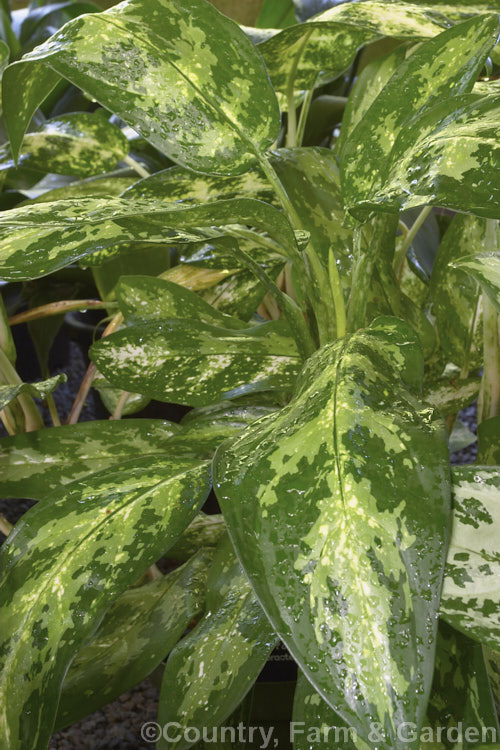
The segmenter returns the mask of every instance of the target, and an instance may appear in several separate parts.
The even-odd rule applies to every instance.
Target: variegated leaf
[[[175,721],[181,730],[185,727],[216,727],[228,717],[244,697],[257,677],[277,641],[276,637],[234,553],[231,542],[226,534],[218,545],[207,583],[207,612],[192,632],[178,644],[170,656],[163,676],[158,715],[158,723],[162,726]],[[169,748],[183,750],[193,744],[181,738],[177,743],[159,739],[158,750]]]
[[[496,649],[500,649],[500,554],[497,549],[500,530],[500,472],[497,467],[491,469],[477,466],[453,467],[453,486],[454,508],[452,533],[441,600],[441,615],[449,623],[469,636]]]
[[[17,162],[17,166],[28,167],[30,170],[82,177],[87,177],[110,171],[129,153],[128,141],[119,128],[109,122],[101,114],[80,113],[59,116],[46,121],[40,131],[26,134]],[[6,144],[0,148],[0,171],[16,167],[10,153],[10,145]]]
[[[218,514],[208,515],[200,511],[173,546],[169,548],[165,556],[176,561],[185,561],[198,552],[202,548],[212,548],[217,546],[222,537],[226,532],[226,527],[222,515]]]
[[[431,275],[430,291],[433,307],[432,311],[436,321],[440,344],[447,359],[459,367],[468,370],[475,365],[480,365],[482,354],[482,336],[478,336],[479,325],[482,317],[480,302],[480,291],[477,284],[465,271],[454,267],[454,261],[464,255],[467,249],[478,251],[483,249],[486,237],[486,220],[478,217],[457,214],[453,219],[441,242]]]
[[[141,323],[130,327],[102,339],[91,347],[90,356],[98,368],[112,384],[129,391],[142,393],[158,400],[193,406],[205,406],[222,400],[258,391],[288,391],[292,389],[301,366],[301,358],[287,326],[281,321],[273,321],[244,330],[229,330],[196,321],[174,319]]]
[[[401,144],[406,143],[405,136],[407,125],[417,113],[443,99],[447,101],[454,97],[470,91],[491,49],[495,43],[498,30],[498,18],[493,16],[473,18],[443,32],[433,39],[426,41],[406,60],[402,63],[370,107],[349,138],[344,150],[342,168],[342,186],[346,207],[350,209],[365,205],[369,206],[373,197],[385,186],[394,144],[399,135]],[[406,148],[411,149],[414,143],[410,139]],[[395,8],[386,6],[389,14]]]
[[[225,176],[213,176],[197,174],[178,166],[158,172],[138,182],[124,193],[124,197],[135,199],[144,199],[156,201],[162,200],[168,202],[180,201],[198,203],[204,203],[224,199],[244,197],[250,197],[269,202],[273,202],[274,194],[268,181],[256,167],[241,175]]]
[[[425,400],[438,408],[444,417],[456,414],[462,409],[470,405],[477,398],[481,381],[477,378],[458,379],[450,380],[442,380],[426,383],[424,389],[424,394]]]
[[[5,71],[4,111],[13,151],[16,157],[26,127],[36,109],[62,76],[116,114],[173,161],[201,172],[220,174],[244,172],[260,152],[272,144],[279,134],[279,114],[277,102],[261,58],[250,41],[236,24],[217,12],[213,6],[203,0],[190,0],[188,5],[182,0],[128,0],[103,13],[86,15],[71,21],[47,41]]]
[[[111,606],[89,644],[79,651],[72,663],[63,683],[56,722],[56,729],[68,725],[97,710],[143,680],[168,654],[183,634],[192,619],[199,616],[204,610],[206,580],[213,552],[201,550],[184,565],[160,579],[126,591]]]
[[[85,477],[94,472],[106,469],[135,457],[151,458],[168,452],[168,440],[182,431],[177,424],[161,420],[134,419],[123,421],[100,420],[51,428],[0,439],[0,493],[2,497],[42,499],[61,486]]]
[[[109,383],[100,372],[96,374],[92,382],[92,388],[97,391],[104,406],[111,416],[114,413],[123,396],[123,390],[116,388]],[[121,405],[121,416],[126,416],[135,414],[145,408],[151,400],[148,397],[141,394],[133,393],[129,393],[126,402]]]
[[[500,251],[490,251],[467,256],[454,261],[453,266],[458,269],[465,271],[477,281],[491,300],[498,311],[500,311]]]
[[[245,397],[227,401],[211,406],[191,410],[181,421],[183,432],[176,440],[187,447],[191,444],[195,445],[198,452],[204,447],[208,455],[212,455],[215,450],[223,441],[236,435],[258,419],[273,413],[279,409],[276,394],[271,394],[274,398],[265,398],[265,394],[256,394],[256,396]]]
[[[457,420],[454,425],[452,431],[449,436],[449,449],[451,454],[461,451],[477,442],[477,437],[464,423],[459,420]]]
[[[126,189],[137,181],[137,175],[131,177],[131,171],[128,169],[117,169],[114,172],[71,182],[61,187],[43,189],[41,193],[31,198],[31,203],[40,203],[53,202],[59,200],[77,199],[85,197],[119,197]],[[43,181],[37,184],[37,189],[42,182],[43,187]],[[29,191],[31,195],[33,191]]]
[[[395,729],[402,721],[422,722],[432,675],[435,630],[446,547],[450,493],[446,431],[434,408],[421,402],[416,392],[423,356],[411,327],[391,317],[380,320],[350,338],[322,348],[304,367],[291,403],[275,415],[264,418],[221,447],[215,457],[215,488],[236,550],[261,603],[283,641],[315,687],[337,712],[366,739],[372,722],[380,722],[387,735],[380,748],[401,748]]]
[[[409,3],[400,2],[388,10],[387,3],[377,0],[367,0],[362,3],[345,3],[325,11],[304,24],[292,26],[274,34],[263,41],[258,47],[264,58],[276,91],[286,95],[290,85],[296,90],[309,89],[315,85],[321,85],[337,77],[351,65],[359,48],[366,44],[384,36],[419,40],[434,36],[447,26],[447,19],[439,14]]]
[[[185,319],[196,320],[224,328],[239,329],[248,327],[246,323],[232,316],[219,312],[194,292],[170,281],[147,276],[123,276],[116,287],[116,295],[120,309],[125,318],[130,324],[161,319]]]
[[[61,683],[75,654],[90,638],[113,599],[125,589],[177,539],[207,497],[210,487],[210,469],[207,463],[191,458],[138,459],[81,479],[53,494],[25,514],[1,549],[2,579],[0,589],[0,606],[2,625],[0,688],[1,705],[0,744],[10,750],[41,749],[46,747],[55,718]]]
[[[128,250],[127,244],[132,241],[175,245],[223,236],[225,225],[238,224],[256,226],[269,233],[276,243],[276,250],[285,256],[296,252],[296,242],[294,233],[286,218],[270,205],[253,199],[236,199],[198,206],[187,206],[142,200],[131,201],[119,198],[105,200],[84,198],[77,200],[59,201],[21,207],[0,214],[0,277],[6,280],[27,280],[46,275],[77,260],[94,254],[94,263],[101,263],[116,254]],[[211,227],[222,227],[218,231]]]
[[[442,101],[407,124],[396,140],[386,166],[381,187],[367,198],[367,203],[389,210],[407,209],[425,204],[437,205],[460,211],[465,211],[487,217],[500,218],[498,180],[498,163],[500,151],[497,145],[499,133],[500,96],[479,98],[474,94],[467,94]]]
[[[401,736],[410,745],[413,737],[419,738],[418,750],[466,750],[477,745],[473,740],[485,739],[498,736],[498,724],[490,691],[482,648],[445,624],[441,623],[437,643],[434,676],[424,725],[419,733],[414,725],[400,725]],[[377,741],[378,729],[373,726],[370,746],[363,742],[347,724],[331,709],[302,674],[298,678],[294,702],[292,730],[295,750],[370,750]]]
[[[26,394],[35,398],[44,399],[58,387],[59,385],[67,380],[66,374],[60,374],[46,380],[33,383],[21,383],[14,385],[6,385],[0,384],[0,409],[4,409],[10,403],[21,394]]]

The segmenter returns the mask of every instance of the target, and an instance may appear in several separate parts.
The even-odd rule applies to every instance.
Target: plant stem
[[[37,307],[17,314],[10,317],[8,322],[12,326],[38,319],[77,310],[96,309],[106,309],[110,307],[116,307],[116,303],[105,303],[100,300],[93,300],[62,300]]]
[[[297,123],[295,97],[295,79],[299,63],[306,45],[313,31],[313,27],[309,32],[305,34],[298,51],[294,58],[290,71],[287,84],[288,127],[287,129],[286,144],[287,148],[294,148],[297,144]]]
[[[310,240],[305,251],[305,259],[296,249],[296,254],[300,259],[300,267],[304,270],[307,293],[315,315],[318,328],[320,346],[335,339],[336,333],[336,320],[342,321],[342,312],[336,309],[328,276],[320,260],[312,241]],[[284,210],[290,222],[295,229],[300,230],[307,229],[303,225],[301,220],[286,191],[273,168],[265,156],[260,155],[261,166],[281,203]],[[333,309],[329,302],[332,298],[333,304]]]
[[[408,230],[398,251],[395,255],[394,262],[394,269],[397,277],[399,275],[402,264],[403,264],[407,253],[413,241],[432,210],[432,206],[425,206],[422,210],[410,229]]]
[[[314,93],[315,89],[315,83],[307,92],[307,93],[302,104],[299,120],[296,136],[296,145],[301,147],[304,138],[305,130],[308,116]]]
[[[336,317],[336,333],[338,338],[345,336],[346,330],[346,316],[344,300],[340,276],[333,251],[330,248],[329,255],[329,280],[335,307]]]
[[[150,176],[150,174],[139,162],[134,159],[129,155],[122,160],[129,166],[142,178],[146,178]]]
[[[4,534],[7,538],[14,527],[3,514],[0,513],[0,532]]]
[[[47,394],[46,401],[52,421],[53,425],[57,427],[61,425],[60,419],[54,399],[53,394]]]
[[[25,431],[28,432],[37,430],[43,428],[44,424],[40,414],[31,396],[24,394],[19,394],[16,398],[24,413],[25,423]],[[11,385],[17,385],[23,382],[8,358],[4,351],[0,349],[0,380],[5,383]]]
[[[125,407],[128,400],[132,393],[125,391],[123,391],[119,399],[115,409],[113,413],[109,418],[111,420],[120,420],[122,416],[124,407]]]
[[[84,377],[72,408],[66,422],[68,424],[75,424],[77,423],[96,374],[98,369],[91,362]],[[113,318],[104,331],[102,335],[103,338],[109,335],[117,330],[123,321],[123,315],[119,313],[113,317]]]

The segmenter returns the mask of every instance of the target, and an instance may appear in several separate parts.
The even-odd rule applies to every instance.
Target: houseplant
[[[0,273],[9,282],[43,278],[77,262],[92,269],[110,318],[102,338],[90,348],[91,363],[67,426],[44,427],[32,398],[57,385],[19,383],[6,315],[2,319],[2,405],[11,436],[2,441],[2,494],[40,500],[14,528],[2,550],[2,747],[45,748],[53,728],[75,720],[147,675],[167,653],[158,721],[160,729],[173,722],[189,732],[158,737],[158,747],[187,747],[198,739],[195,730],[220,725],[242,701],[280,637],[300,667],[293,718],[307,730],[326,725],[351,732],[334,739],[339,747],[416,748],[426,741],[448,748],[453,741],[433,733],[438,727],[470,729],[464,744],[496,742],[497,720],[487,674],[498,681],[499,608],[497,551],[499,367],[498,327],[499,261],[497,146],[499,97],[494,72],[499,17],[488,3],[462,7],[380,2],[346,3],[284,30],[242,30],[203,0],[130,0],[102,13],[79,16],[3,72],[3,109],[13,157],[33,158],[22,139],[35,112],[63,77],[101,105],[98,125],[115,136],[126,159],[126,123],[174,165],[123,188],[112,176],[76,184],[0,215]],[[450,470],[448,439],[458,412],[479,394],[480,465]],[[131,394],[193,407],[180,426],[160,420],[120,419]],[[97,372],[116,390],[112,420],[77,424],[80,408]],[[425,225],[435,233],[439,247],[435,259],[417,248],[417,234]],[[152,565],[164,554],[186,565],[157,580]],[[332,738],[296,731],[295,747],[332,746]],[[223,513],[209,518],[199,513],[213,484]],[[145,258],[143,276],[107,264]],[[73,300],[35,311],[33,317],[79,306]],[[301,146],[318,132],[315,111],[325,118],[319,145]],[[88,166],[95,156],[78,152],[70,162]],[[165,253],[165,270],[150,269],[157,252]],[[433,206],[459,213],[436,218]],[[197,626],[180,639],[194,617]],[[171,268],[169,246],[178,250]]]

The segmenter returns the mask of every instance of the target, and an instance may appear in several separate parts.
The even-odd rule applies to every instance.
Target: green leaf
[[[128,250],[127,243],[133,241],[175,245],[200,241],[206,238],[219,237],[229,234],[229,229],[216,230],[211,228],[235,224],[248,224],[267,231],[285,256],[296,252],[295,236],[286,218],[274,208],[265,203],[251,199],[236,199],[198,206],[187,206],[142,200],[130,201],[118,198],[104,200],[84,198],[78,200],[59,201],[25,206],[0,214],[0,276],[6,280],[27,280],[41,277],[84,257],[89,265],[90,255],[94,254],[93,263],[101,263],[113,255]]]
[[[480,364],[482,355],[482,336],[479,342],[479,352],[476,348],[478,326],[482,315],[479,307],[480,299],[480,291],[477,284],[464,270],[455,268],[454,261],[464,255],[467,249],[477,252],[483,249],[486,237],[486,220],[478,217],[457,214],[453,219],[440,245],[431,276],[430,290],[433,307],[432,312],[435,317],[441,346],[448,361],[455,363],[459,367],[469,370],[469,365]]]
[[[168,452],[169,439],[181,433],[181,428],[176,424],[161,420],[134,419],[121,421],[99,420],[72,425],[49,428],[25,434],[2,438],[0,442],[0,491],[3,497],[42,499],[61,486],[136,457],[151,458]]]
[[[180,164],[201,172],[220,174],[244,172],[255,159],[257,154],[271,145],[279,135],[279,113],[276,99],[260,56],[251,42],[235,23],[217,12],[213,6],[203,0],[190,0],[188,11],[182,0],[128,0],[103,13],[86,15],[71,21],[45,43],[6,70],[4,95],[4,112],[14,156],[18,153],[23,134],[33,113],[61,76],[80,88],[131,126],[161,152]]]
[[[104,406],[111,415],[114,413],[123,395],[123,390],[114,387],[103,377],[101,373],[97,373],[92,382],[92,386],[99,394]],[[126,402],[121,411],[121,415],[125,416],[137,413],[146,407],[150,401],[148,397],[141,394],[133,393],[129,393]]]
[[[443,32],[433,39],[426,41],[406,60],[402,63],[370,107],[350,136],[344,148],[342,167],[342,186],[346,207],[350,210],[360,206],[371,206],[373,197],[386,185],[388,171],[391,164],[394,145],[399,136],[398,155],[404,143],[409,150],[413,145],[413,140],[406,140],[407,127],[416,114],[443,99],[448,100],[471,90],[488,54],[495,43],[498,30],[498,16],[481,16],[464,22]],[[390,14],[395,10],[393,6],[386,7],[386,12]]]
[[[91,347],[90,356],[98,368],[112,384],[129,391],[142,393],[158,400],[193,406],[204,406],[226,399],[253,392],[271,390],[286,391],[292,388],[301,365],[301,360],[294,342],[288,335],[288,327],[281,321],[273,321],[242,331],[225,329],[196,321],[175,319],[148,322],[132,326],[102,339]]]
[[[91,271],[101,299],[108,301],[116,299],[116,286],[121,277],[138,274],[156,277],[171,269],[172,256],[175,250],[167,244],[130,243],[126,252],[122,247],[123,252],[98,265],[90,263]],[[88,262],[84,258],[79,264],[83,266]]]
[[[362,737],[366,739],[372,722],[380,721],[388,737],[379,747],[400,749],[395,728],[403,721],[422,722],[432,674],[435,629],[447,538],[449,498],[447,435],[435,410],[418,399],[416,374],[422,369],[422,353],[410,326],[393,318],[381,320],[348,339],[324,347],[305,364],[291,403],[275,415],[264,418],[221,447],[214,460],[215,488],[236,550],[261,603],[283,641],[317,690]]]
[[[94,197],[118,197],[131,185],[136,182],[137,175],[131,176],[130,170],[126,169],[119,169],[107,174],[74,181],[61,187],[45,190],[39,195],[31,199],[31,203],[43,203],[56,201],[60,199],[67,200],[71,198]]]
[[[424,390],[424,399],[438,408],[444,417],[456,414],[462,409],[471,404],[478,396],[481,381],[477,378],[458,379],[448,380],[444,379],[432,382],[426,384]]]
[[[413,737],[421,738],[418,747],[439,750],[476,747],[475,742],[469,743],[468,739],[478,739],[498,730],[497,718],[491,696],[482,648],[445,624],[441,622],[437,643],[434,676],[424,725],[419,733],[413,724],[400,726],[401,735],[409,745]],[[366,745],[353,731],[326,703],[304,676],[300,673],[295,694],[293,714],[294,750],[326,750],[333,747],[345,750],[369,750],[374,744]],[[376,742],[378,730],[375,726],[372,730],[372,742]],[[448,730],[450,739],[456,737],[456,741],[447,740]],[[488,728],[484,736],[483,728]]]
[[[184,727],[208,728],[220,725],[239,704],[257,677],[278,640],[236,558],[227,534],[219,543],[209,575],[207,586],[207,612],[192,632],[180,642],[169,657],[163,678],[159,704],[158,723],[163,726],[170,722],[178,722],[180,735]],[[183,750],[193,744],[183,739],[176,743],[159,739],[158,750],[169,748]]]
[[[498,311],[500,311],[500,252],[496,251],[490,251],[467,256],[454,261],[453,267],[464,270],[476,280],[484,291],[488,296]]]
[[[16,398],[21,394],[26,394],[30,396],[44,400],[51,393],[62,383],[67,381],[67,377],[64,373],[45,380],[34,383],[21,383],[14,385],[0,385],[0,409],[3,409]]]
[[[485,420],[478,425],[478,439],[479,445],[478,462],[485,465],[500,465],[500,416],[496,416]]]
[[[224,328],[239,329],[248,327],[246,323],[216,310],[195,293],[177,284],[161,279],[145,276],[126,276],[121,278],[116,288],[116,295],[120,309],[127,322],[133,325],[140,322],[164,319],[183,319],[196,320]]]
[[[499,132],[500,96],[478,99],[477,94],[467,94],[438,103],[429,111],[425,111],[406,126],[397,139],[388,161],[381,188],[370,196],[371,203],[386,210],[407,209],[425,204],[436,205],[489,217],[500,218],[499,204],[500,192],[497,187],[499,150],[497,145]]]
[[[264,0],[262,4],[260,12],[256,22],[257,28],[284,28],[296,23],[295,10],[292,0]]]
[[[166,557],[178,561],[185,561],[198,552],[202,547],[211,548],[217,546],[221,538],[226,532],[226,527],[223,518],[221,514],[207,515],[200,511],[177,541],[166,553]]]
[[[129,145],[127,139],[117,126],[111,124],[101,114],[79,113],[59,116],[46,121],[40,131],[27,134],[24,139],[22,148],[18,158],[17,165],[37,171],[87,177],[107,172],[115,168],[118,162],[129,153]],[[10,156],[10,145],[6,144],[0,148],[0,171],[10,169],[16,166]]]
[[[468,429],[466,425],[459,420],[457,420],[449,437],[449,447],[450,453],[460,451],[476,443],[477,439],[476,435]]]
[[[325,269],[328,269],[329,250],[333,250],[343,285],[348,288],[352,259],[352,247],[353,241],[352,232],[343,226],[344,216],[340,186],[340,177],[336,159],[329,148],[306,148],[282,149],[273,153],[272,164],[285,188],[290,199],[304,227],[310,232],[311,242],[319,253]],[[307,182],[307,191],[303,188]]]
[[[161,578],[137,588],[130,589],[120,596],[109,609],[90,643],[78,652],[64,680],[55,727],[59,728],[72,724],[110,702],[147,677],[169,653],[183,634],[192,619],[201,614],[204,608],[206,579],[213,552],[201,550],[180,568]]]
[[[265,176],[255,167],[241,175],[223,176],[213,176],[197,174],[176,165],[137,182],[124,193],[124,197],[136,199],[161,200],[169,202],[181,201],[185,202],[204,203],[222,199],[249,197],[270,202],[274,199],[273,190]]]
[[[454,508],[452,533],[441,600],[441,615],[449,623],[470,637],[496,649],[500,649],[500,555],[498,551],[498,541],[500,530],[500,506],[499,502],[500,469],[474,466],[453,467],[453,486]]]
[[[322,85],[336,78],[351,65],[360,47],[384,36],[421,40],[436,35],[447,25],[447,19],[439,14],[402,2],[388,9],[387,3],[377,0],[368,0],[362,3],[345,3],[321,13],[306,23],[292,26],[266,39],[258,47],[264,58],[276,91],[286,95],[290,89],[305,90],[317,85]]]
[[[0,560],[3,573],[0,595],[2,626],[0,690],[2,719],[0,726],[0,743],[11,750],[41,750],[46,747],[55,717],[61,684],[74,654],[89,640],[113,599],[125,589],[177,539],[205,500],[210,489],[210,470],[208,464],[192,458],[156,457],[130,461],[75,482],[35,506],[25,514],[2,548]]]

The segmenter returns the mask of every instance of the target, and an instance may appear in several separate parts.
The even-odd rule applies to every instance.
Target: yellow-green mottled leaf
[[[379,748],[402,748],[395,731],[402,721],[422,722],[432,675],[435,631],[448,532],[450,495],[446,431],[435,409],[420,400],[415,375],[422,366],[422,353],[411,327],[393,318],[380,320],[367,329],[321,349],[304,366],[291,403],[276,414],[265,417],[220,447],[214,462],[215,487],[236,551],[261,603],[285,644],[321,695],[366,740],[373,721],[382,723],[387,738]]]
[[[100,398],[108,412],[112,415],[123,397],[123,391],[112,386],[101,373],[97,373],[92,382],[92,386],[99,394]],[[127,400],[121,410],[121,415],[126,416],[134,414],[145,408],[151,399],[141,394],[133,393],[129,393]]]
[[[61,684],[74,655],[91,637],[111,602],[131,584],[180,536],[206,498],[210,489],[210,466],[198,459],[163,456],[155,460],[140,458],[79,480],[48,497],[25,514],[1,549],[0,609],[2,624],[0,688],[0,745],[11,750],[41,750],[46,747],[55,718]]]
[[[303,24],[292,26],[272,35],[266,30],[267,37],[258,47],[264,58],[276,91],[285,96],[291,83],[294,90],[308,89],[315,85],[321,85],[337,77],[351,65],[360,47],[381,37],[388,36],[419,40],[434,36],[449,24],[444,16],[409,3],[400,2],[388,10],[387,3],[376,0],[368,0],[362,3],[345,3],[325,11]]]
[[[443,32],[436,37],[425,42],[406,60],[400,65],[351,134],[344,148],[342,167],[342,185],[346,208],[353,210],[362,206],[370,206],[373,198],[379,191],[385,188],[395,142],[399,141],[398,154],[404,153],[403,144],[411,151],[414,140],[405,138],[409,123],[420,112],[443,100],[445,104],[452,98],[470,91],[491,49],[495,43],[498,32],[498,16],[482,16],[473,18]],[[418,162],[413,165],[417,170],[414,179],[418,179]],[[392,5],[388,13],[395,9]]]
[[[231,543],[226,534],[218,545],[207,583],[207,612],[192,632],[180,642],[170,655],[163,677],[157,722],[162,726],[170,722],[178,722],[181,737],[183,727],[216,727],[226,719],[239,704],[257,677],[277,641],[276,637],[234,553]],[[193,744],[183,739],[177,742],[169,742],[159,739],[158,750],[170,749],[183,750]]]
[[[67,380],[66,374],[60,374],[46,380],[33,383],[21,383],[14,385],[0,385],[0,409],[3,409],[16,398],[21,394],[26,394],[35,398],[44,399],[58,387],[59,385]]]
[[[123,421],[101,420],[50,428],[0,439],[0,493],[2,497],[42,499],[55,490],[71,482],[135,457],[152,457],[166,452],[169,439],[181,433],[181,428],[174,423],[162,420],[135,419]]]
[[[72,198],[93,197],[118,197],[131,185],[137,181],[137,175],[132,176],[130,170],[126,169],[119,169],[107,174],[74,181],[64,186],[45,190],[39,195],[31,199],[31,203],[43,203],[55,201],[60,199],[65,200]]]
[[[286,218],[278,211],[266,203],[252,199],[235,199],[199,206],[180,205],[142,199],[133,201],[122,198],[104,199],[82,198],[78,200],[59,201],[25,206],[0,214],[0,278],[7,280],[26,280],[44,276],[79,259],[85,258],[88,265],[93,254],[93,264],[100,263],[119,253],[128,251],[130,242],[170,244],[197,243],[207,238],[220,237],[231,232],[224,226],[236,224],[247,225],[267,231],[276,244],[276,250],[286,256],[296,251],[295,235]]]
[[[197,320],[221,327],[237,329],[247,328],[246,323],[216,310],[195,293],[177,284],[161,279],[145,276],[123,276],[116,287],[116,295],[120,309],[127,322],[131,324],[160,319],[184,319]]]
[[[176,162],[201,172],[220,174],[238,173],[246,170],[255,159],[257,153],[271,145],[279,134],[279,113],[276,99],[261,58],[251,42],[235,23],[217,12],[211,4],[201,0],[127,0],[103,13],[85,15],[71,21],[49,39],[5,71],[4,111],[14,155],[18,152],[23,133],[33,113],[61,76],[80,88],[126,122],[163,153]]]
[[[202,548],[212,548],[217,546],[221,538],[226,531],[226,527],[222,515],[218,514],[209,515],[199,512],[177,541],[166,553],[166,557],[178,561],[183,561],[187,560]]]
[[[500,311],[500,252],[496,251],[489,251],[461,258],[454,261],[453,266],[458,269],[465,271],[477,281],[493,303],[498,311]]]
[[[407,124],[396,139],[383,175],[381,187],[369,197],[367,202],[386,210],[407,209],[425,204],[437,205],[482,216],[500,218],[498,179],[498,167],[500,152],[498,145],[500,105],[499,95],[480,98],[474,93],[445,99]]]
[[[113,385],[129,391],[142,393],[158,400],[193,406],[205,406],[222,400],[258,391],[288,391],[292,389],[301,366],[301,358],[287,326],[281,321],[273,321],[244,330],[230,330],[193,320],[167,320],[163,319],[134,325],[102,339],[91,347],[90,355],[97,367]]]
[[[88,177],[113,170],[129,151],[128,141],[119,128],[106,120],[103,116],[86,113],[78,113],[59,116],[46,121],[40,131],[29,133],[24,137],[23,144],[17,162],[17,166],[29,168],[30,170],[82,177]],[[0,171],[16,167],[10,153],[10,145],[6,144],[0,148]]]
[[[461,368],[467,365],[480,365],[482,354],[482,336],[478,339],[477,333],[482,316],[480,305],[480,290],[474,279],[470,278],[464,269],[455,268],[454,262],[468,251],[472,250],[476,252],[483,250],[486,238],[486,220],[478,217],[458,214],[454,217],[441,242],[431,275],[430,291],[440,344],[447,359]]]
[[[192,619],[200,615],[204,610],[206,580],[213,552],[201,550],[186,564],[160,579],[126,591],[111,605],[91,642],[78,652],[63,682],[55,728],[68,725],[97,710],[146,678],[168,654],[183,634]]]
[[[224,176],[213,176],[196,174],[179,166],[175,166],[157,173],[140,181],[125,191],[124,196],[135,199],[162,200],[169,202],[181,201],[185,202],[204,203],[216,200],[243,197],[251,197],[261,200],[272,202],[274,195],[270,184],[260,171],[255,167],[242,175]]]
[[[443,379],[425,384],[424,391],[425,400],[438,408],[444,417],[456,414],[462,409],[471,404],[477,398],[481,381],[477,378],[458,379],[447,380]]]
[[[441,600],[441,615],[446,621],[469,636],[496,649],[500,649],[500,554],[498,550],[498,540],[500,533],[500,472],[497,467],[466,466],[453,468],[453,497],[454,507],[452,533]]]

